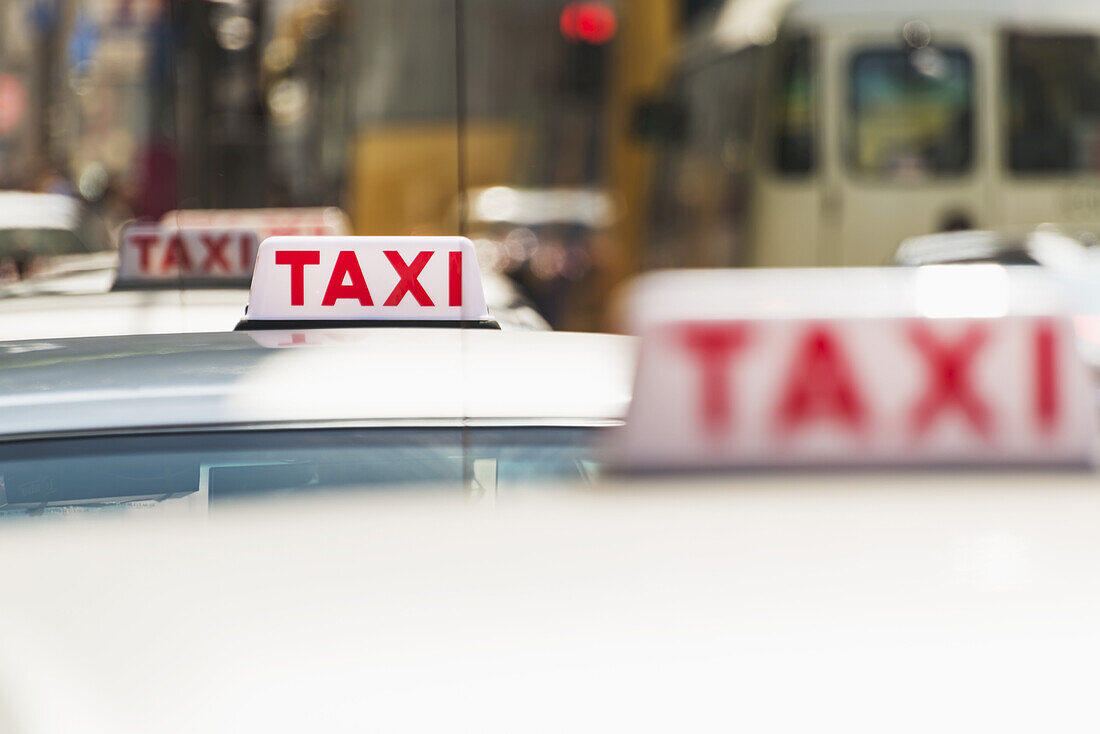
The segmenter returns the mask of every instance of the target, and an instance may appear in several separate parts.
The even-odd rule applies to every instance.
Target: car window
[[[1007,156],[1010,170],[1022,173],[1100,171],[1100,39],[1090,35],[1053,35],[1026,33],[1008,34],[1006,45],[1006,68]]]
[[[775,86],[775,97],[773,107],[775,136],[774,143],[774,164],[777,171],[784,174],[806,174],[811,172],[814,166],[815,151],[814,140],[816,93],[813,64],[813,46],[809,37],[799,36],[780,41],[778,48],[778,82]]]
[[[588,480],[595,470],[594,428],[526,427],[522,428],[389,428],[272,430],[109,436],[24,441],[0,444],[0,513],[16,516],[124,511],[164,504],[203,508],[250,497],[355,490],[400,486],[446,487],[476,495],[497,494],[551,479]]]
[[[851,64],[850,109],[852,115],[850,166],[857,173],[895,181],[915,180],[962,174],[970,168],[973,156],[973,72],[969,54],[958,49],[928,47],[914,50],[889,49],[863,51],[854,56]]]

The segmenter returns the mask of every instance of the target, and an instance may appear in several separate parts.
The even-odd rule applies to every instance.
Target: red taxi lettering
[[[192,267],[190,256],[180,235],[176,234],[169,237],[167,245],[161,265],[162,270],[169,271],[176,269],[183,271],[190,271]]]
[[[748,327],[742,324],[697,324],[686,327],[682,335],[682,343],[700,370],[701,385],[699,411],[704,432],[713,438],[721,438],[729,432],[734,414],[734,401],[730,391],[731,363],[748,341]]]
[[[807,331],[800,340],[776,412],[779,428],[785,433],[791,433],[809,423],[824,419],[836,421],[856,432],[862,430],[867,420],[867,410],[858,390],[854,374],[835,334],[824,326],[816,326]]]
[[[420,306],[434,306],[433,302],[419,282],[418,277],[432,256],[432,251],[420,251],[411,264],[406,264],[398,252],[388,249],[384,254],[399,277],[399,281],[385,301],[384,306],[394,306],[398,305],[406,293],[411,293]]]
[[[922,364],[925,378],[918,394],[905,402],[910,431],[919,438],[933,431],[942,418],[956,413],[974,434],[987,440],[996,428],[994,404],[981,395],[974,385],[974,364],[992,337],[986,324],[973,324],[956,337],[944,337],[922,324],[906,326],[902,332],[913,348],[907,351]],[[872,405],[864,396],[858,376],[836,332],[819,324],[800,334],[771,415],[780,432],[790,434],[812,422],[830,420],[857,433],[869,426]],[[678,325],[674,340],[694,368],[699,387],[693,408],[701,433],[714,440],[727,437],[737,424],[738,397],[734,386],[738,362],[751,355],[750,324],[729,322]],[[1050,434],[1062,421],[1058,334],[1053,322],[1039,322],[1029,334],[1026,360],[1031,369],[1028,386],[1031,416],[1038,431]]]
[[[292,306],[304,306],[304,269],[306,265],[318,265],[320,261],[320,252],[316,250],[304,250],[300,251],[275,251],[275,265],[286,265],[290,266],[291,283],[290,287],[291,301]]]
[[[358,300],[361,306],[372,306],[373,302],[358,260],[354,251],[340,251],[322,301],[323,306],[333,306],[338,299],[349,298]],[[344,285],[344,279],[350,277],[350,283]]]
[[[462,306],[462,252],[449,252],[449,306]]]
[[[134,235],[129,239],[133,245],[138,248],[139,254],[139,267],[141,271],[148,272],[151,266],[150,259],[150,250],[159,240],[159,235],[148,234],[146,235]]]
[[[225,252],[229,245],[231,237],[228,233],[215,237],[211,235],[204,234],[199,236],[199,240],[205,249],[205,256],[200,269],[205,272],[212,272],[217,265],[227,272],[232,269]]]
[[[1058,367],[1057,362],[1056,335],[1052,324],[1045,322],[1038,325],[1035,335],[1035,375],[1036,379],[1035,402],[1035,412],[1038,425],[1043,432],[1050,433],[1057,424],[1059,413],[1057,382]]]
[[[959,411],[975,431],[982,436],[988,436],[992,429],[992,412],[989,406],[974,390],[969,379],[970,367],[977,352],[986,343],[988,336],[986,329],[980,325],[972,326],[953,342],[939,339],[924,325],[915,325],[909,331],[909,338],[925,361],[928,379],[924,395],[913,405],[910,421],[914,432],[919,435],[926,433],[941,413],[954,409]]]
[[[369,289],[367,276],[355,250],[343,250],[338,253],[321,300],[321,306],[335,306],[340,299],[355,299],[362,306],[375,306],[373,297]],[[435,303],[420,278],[436,251],[420,251],[409,263],[395,250],[387,250],[382,252],[399,279],[388,295],[383,305],[387,307],[398,307],[408,294],[422,307],[434,307]],[[306,265],[320,265],[320,250],[276,250],[274,264],[290,266],[290,301],[292,306],[304,306],[304,278]],[[463,283],[463,253],[459,251],[447,252],[447,274],[446,287],[448,306],[460,307],[464,304]],[[242,260],[247,258],[248,242],[242,239]]]

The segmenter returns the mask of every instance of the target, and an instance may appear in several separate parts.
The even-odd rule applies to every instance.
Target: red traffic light
[[[561,33],[567,40],[597,45],[608,42],[615,36],[617,29],[617,19],[614,11],[608,4],[601,2],[571,2],[563,8],[559,21]]]

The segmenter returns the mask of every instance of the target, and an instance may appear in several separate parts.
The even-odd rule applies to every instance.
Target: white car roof
[[[622,419],[630,397],[635,357],[635,340],[613,335],[436,328],[365,328],[333,330],[234,332],[0,342],[0,440],[37,435],[269,425],[421,421],[452,423],[473,420],[569,425]]]
[[[1100,651],[1094,624],[1100,610],[1100,499],[1094,474],[762,475],[609,487],[601,494],[542,493],[488,511],[461,500],[366,496],[230,508],[204,522],[116,520],[4,528],[0,555],[19,561],[0,565],[0,688],[6,693],[0,729],[15,732],[163,732],[429,730],[528,731],[1008,731],[1083,730],[1095,719],[1091,668]]]

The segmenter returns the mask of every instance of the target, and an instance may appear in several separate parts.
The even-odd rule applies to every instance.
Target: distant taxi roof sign
[[[219,286],[246,288],[250,281],[258,244],[256,235],[250,230],[216,229],[182,229],[154,224],[132,224],[123,229],[119,244],[119,266],[114,289],[140,288],[158,285]]]
[[[161,218],[161,224],[168,227],[242,229],[254,231],[260,240],[273,236],[319,236],[352,234],[347,214],[337,207],[290,207],[286,208],[184,210],[171,210]]]
[[[1077,353],[1071,322],[1056,290],[1031,269],[981,265],[902,269],[763,270],[661,273],[640,280],[626,305],[632,329],[643,337],[634,396],[627,423],[613,442],[613,463],[626,470],[753,467],[932,465],[1091,465],[1095,439],[1095,390]]]
[[[237,329],[281,329],[307,326],[420,325],[465,325],[495,328],[488,313],[472,241],[462,237],[271,237],[261,243],[256,260],[246,318]]]

